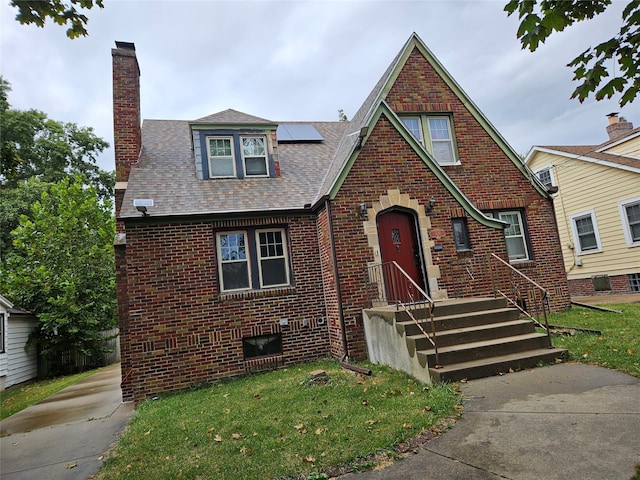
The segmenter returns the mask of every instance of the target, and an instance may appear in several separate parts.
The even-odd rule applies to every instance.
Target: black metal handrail
[[[488,259],[488,265],[492,281],[494,296],[500,295],[506,299],[509,303],[517,308],[521,313],[529,318],[539,327],[545,330],[547,334],[549,348],[552,348],[551,336],[547,318],[547,310],[549,310],[550,295],[548,291],[540,285],[494,253],[490,253]],[[504,271],[505,266],[507,275],[500,275],[501,267]],[[508,281],[508,284],[500,285],[503,281]],[[544,324],[540,322],[540,316],[543,317]]]
[[[397,262],[393,261],[388,263],[370,265],[367,269],[368,279],[368,298],[370,306],[376,303],[395,304],[397,309],[403,309],[417,326],[420,331],[428,340],[434,348],[436,360],[436,368],[440,368],[439,355],[436,340],[436,330],[433,312],[435,304],[426,291],[415,282]],[[426,310],[431,327],[432,333],[428,334],[416,317],[417,310]]]

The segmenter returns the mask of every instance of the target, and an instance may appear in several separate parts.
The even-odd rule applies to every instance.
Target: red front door
[[[395,261],[420,288],[424,289],[424,281],[421,262],[420,247],[416,230],[416,219],[411,213],[395,210],[378,215],[377,222],[378,234],[382,260],[383,264]],[[389,300],[408,301],[411,288],[397,286],[403,281],[398,277],[390,286],[391,281],[388,277],[385,281]],[[385,275],[394,275],[390,270],[385,269]],[[396,290],[392,296],[390,290]],[[417,300],[414,291],[413,298]],[[400,298],[391,298],[393,295]],[[397,291],[399,287],[401,291]]]

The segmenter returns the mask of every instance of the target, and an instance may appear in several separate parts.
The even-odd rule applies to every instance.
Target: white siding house
[[[13,304],[0,294],[0,391],[13,385],[27,381],[37,376],[37,352],[35,347],[25,348],[29,335],[37,325],[38,320],[29,313],[13,308]]]

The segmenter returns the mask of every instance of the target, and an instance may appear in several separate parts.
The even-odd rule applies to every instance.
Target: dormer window
[[[226,177],[236,177],[233,141],[232,137],[207,137],[209,166],[209,172],[211,177],[225,178]]]
[[[242,154],[246,176],[268,176],[268,160],[267,151],[265,143],[265,137],[257,136],[248,137],[244,136],[241,137],[242,147]]]

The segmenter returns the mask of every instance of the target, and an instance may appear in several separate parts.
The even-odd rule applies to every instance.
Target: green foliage
[[[34,110],[23,111],[11,109],[8,100],[8,94],[11,89],[9,82],[0,76],[0,127],[1,137],[0,186],[3,192],[0,198],[0,259],[4,260],[13,248],[10,238],[10,232],[17,227],[20,215],[28,213],[30,206],[51,184],[71,176],[80,175],[84,184],[95,186],[101,199],[112,198],[115,181],[114,173],[101,170],[96,164],[98,156],[109,144],[94,134],[92,128],[82,128],[72,123],[61,123],[47,118],[45,113]]]
[[[48,17],[60,26],[70,24],[66,34],[71,39],[88,35],[86,28],[88,18],[82,12],[83,9],[89,10],[95,6],[103,9],[103,0],[71,0],[67,1],[59,0],[12,0],[11,5],[18,8],[19,12],[15,19],[22,24],[33,24],[43,28]],[[80,11],[75,7],[80,7]]]
[[[224,382],[193,391],[164,396],[141,404],[112,456],[104,464],[97,479],[122,479],[157,478],[222,479],[327,478],[335,465],[357,470],[372,467],[378,457],[399,443],[430,429],[435,435],[444,418],[449,418],[458,411],[460,398],[450,385],[425,385],[407,375],[385,367],[368,365],[373,371],[373,376],[363,376],[341,369],[336,361],[320,361]],[[309,382],[309,373],[317,369],[325,370],[329,379],[325,382]]]
[[[101,331],[116,326],[116,305],[113,242],[115,227],[111,203],[107,201],[100,202],[94,187],[85,187],[82,177],[78,176],[72,180],[68,178],[52,185],[31,207],[30,215],[21,215],[19,227],[13,231],[14,249],[8,254],[3,274],[5,291],[15,304],[34,312],[41,322],[32,339],[40,344],[42,356],[62,368],[74,369],[74,365],[59,365],[62,352],[77,351],[91,356],[100,353]]]
[[[640,87],[640,0],[631,0],[624,9],[622,15],[622,25],[618,34],[594,47],[590,47],[571,61],[568,66],[573,68],[574,80],[581,82],[573,92],[571,98],[576,98],[581,102],[594,93],[596,100],[610,98],[616,94],[622,94],[619,103],[621,107],[633,101],[639,93]],[[604,12],[613,0],[567,0],[563,1],[549,0],[509,0],[504,9],[509,16],[517,12],[521,22],[517,34],[523,47],[533,52],[553,33],[561,31],[577,22],[593,19],[597,15]],[[613,66],[611,73],[609,67]]]

